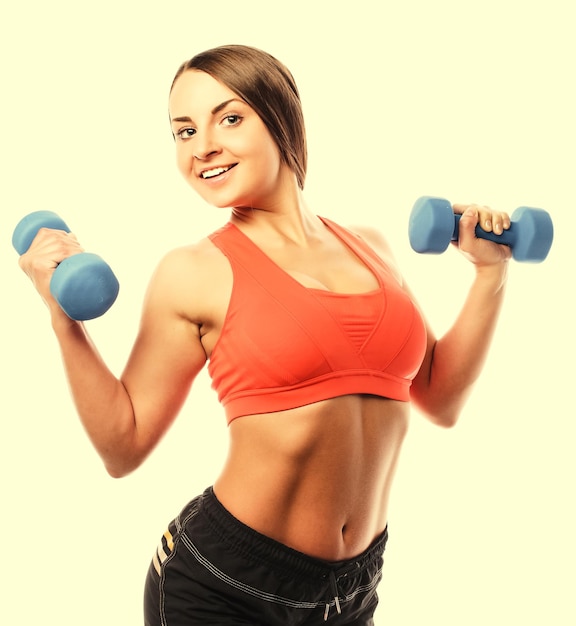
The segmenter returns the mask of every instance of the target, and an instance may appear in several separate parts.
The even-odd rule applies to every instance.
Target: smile
[[[222,167],[216,167],[211,169],[205,170],[200,173],[200,177],[203,179],[210,179],[218,176],[232,169],[237,164],[233,164],[228,166]]]

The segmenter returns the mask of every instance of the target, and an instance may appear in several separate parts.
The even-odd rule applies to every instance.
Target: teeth
[[[219,175],[229,170],[230,168],[231,167],[224,168],[220,167],[209,170],[207,170],[201,173],[200,176],[205,179],[214,177]]]

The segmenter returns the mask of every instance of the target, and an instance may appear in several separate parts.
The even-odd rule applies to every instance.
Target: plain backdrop
[[[376,623],[381,625],[506,626],[511,624],[569,626],[575,624],[574,453],[574,242],[575,112],[573,11],[571,0],[302,1],[172,2],[30,0],[3,4],[0,10],[0,134],[2,235],[0,249],[2,288],[0,343],[2,352],[0,461],[2,482],[0,622],[14,626],[45,624],[63,626],[136,626],[141,624],[141,596],[146,569],[164,527],[186,502],[214,481],[226,451],[226,423],[206,373],[201,374],[176,424],[142,468],[121,481],[108,477],[77,420],[44,306],[20,269],[10,239],[15,223],[30,210],[49,209],[61,213],[87,249],[103,255],[122,282],[119,299],[107,315],[87,325],[109,367],[120,374],[135,336],[144,290],[159,259],[170,249],[199,239],[226,222],[228,213],[204,205],[178,176],[167,118],[167,91],[178,65],[201,50],[228,42],[265,48],[289,66],[300,86],[308,130],[310,161],[306,198],[314,211],[344,224],[367,223],[380,228],[392,244],[405,276],[439,335],[453,322],[473,275],[470,266],[454,249],[441,256],[419,256],[408,247],[407,224],[411,206],[419,195],[436,195],[460,202],[478,202],[511,212],[520,204],[545,208],[554,216],[555,242],[546,262],[534,265],[511,264],[507,300],[486,368],[456,428],[447,431],[431,426],[415,411],[393,493],[390,534]]]

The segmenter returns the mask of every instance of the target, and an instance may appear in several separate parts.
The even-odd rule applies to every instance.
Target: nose
[[[211,133],[207,132],[198,133],[195,138],[193,155],[195,159],[202,161],[209,159],[212,155],[218,154],[220,150],[213,138]]]

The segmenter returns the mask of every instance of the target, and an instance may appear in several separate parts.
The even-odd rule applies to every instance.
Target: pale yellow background
[[[5,2],[0,10],[1,107],[0,124],[2,244],[0,250],[2,285],[2,429],[1,442],[2,512],[1,622],[13,626],[139,626],[143,578],[158,537],[183,504],[213,481],[225,451],[226,426],[207,377],[202,374],[177,424],[143,468],[121,482],[108,478],[77,422],[45,311],[17,264],[9,239],[18,218],[35,209],[53,209],[65,218],[87,248],[107,258],[122,283],[119,300],[106,316],[88,325],[108,364],[119,374],[135,335],[143,292],[157,260],[168,249],[202,237],[225,221],[226,213],[204,206],[177,176],[166,110],[168,85],[180,62],[205,48],[229,42],[252,44],[272,52],[291,68],[301,89],[309,134],[310,162],[307,197],[314,210],[344,223],[372,223],[388,235],[409,282],[439,333],[455,316],[472,276],[467,263],[452,251],[441,257],[421,257],[410,251],[406,231],[409,209],[420,194],[442,195],[453,201],[476,201],[509,211],[522,204],[544,207],[553,215],[557,235],[549,259],[539,266],[512,265],[508,298],[487,368],[456,429],[442,432],[415,415],[394,492],[378,624],[464,626],[575,625],[575,611],[574,402],[575,147],[574,26],[570,0],[347,2],[290,1],[148,2],[102,0],[97,3],[33,0],[25,3]]]

